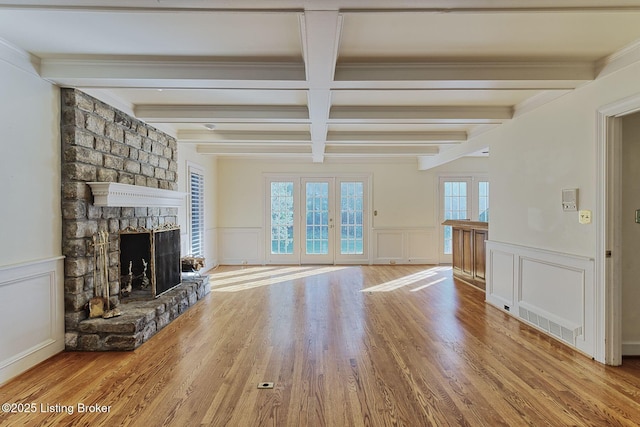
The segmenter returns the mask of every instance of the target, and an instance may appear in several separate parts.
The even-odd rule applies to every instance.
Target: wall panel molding
[[[218,249],[219,247],[218,259],[219,263],[225,265],[262,265],[264,262],[264,240],[262,228],[218,228]]]
[[[13,326],[4,330],[0,336],[0,384],[5,382],[39,363],[64,350],[64,344],[63,257],[53,258],[4,267],[0,268],[0,324]]]
[[[583,257],[540,249],[491,241],[487,241],[487,290],[486,301],[500,309],[591,356],[595,354],[595,334],[596,330],[595,317],[595,264],[592,258]]]
[[[372,230],[373,264],[438,264],[438,235],[436,227],[414,228],[393,228],[376,228]]]

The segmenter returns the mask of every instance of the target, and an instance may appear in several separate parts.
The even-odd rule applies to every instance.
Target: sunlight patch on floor
[[[253,280],[268,278],[275,276],[282,276],[287,274],[309,270],[314,267],[303,267],[297,266],[295,267],[289,267],[285,268],[277,267],[272,267],[265,270],[265,268],[253,268],[234,271],[235,275],[220,279],[221,276],[215,275],[211,275],[210,278],[211,287],[223,286]]]
[[[285,282],[333,272],[345,269],[350,267],[340,267],[333,266],[329,267],[323,267],[319,268],[315,267],[293,267],[287,270],[294,272],[291,274],[286,274],[271,278],[254,281],[249,281],[245,283],[241,283],[234,285],[222,287],[216,287],[211,290],[213,292],[235,292],[273,285]],[[239,277],[237,281],[245,281],[245,279]]]
[[[229,277],[241,275],[248,273],[255,273],[259,272],[264,271],[274,270],[280,268],[277,266],[253,266],[249,267],[242,267],[241,269],[219,272],[213,271],[209,274],[212,281],[213,279],[220,278]]]
[[[435,276],[444,271],[448,271],[452,267],[433,267],[433,268],[395,279],[385,283],[362,289],[361,292],[388,292],[408,286],[412,285]],[[425,284],[413,290],[414,291],[419,290],[440,282],[447,279],[445,277]]]
[[[423,285],[413,289],[411,289],[411,292],[415,292],[426,288],[441,282],[446,280],[448,279],[444,277],[442,278],[441,278]]]

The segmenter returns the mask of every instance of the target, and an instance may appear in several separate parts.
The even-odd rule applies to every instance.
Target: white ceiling
[[[0,1],[0,52],[29,52],[33,72],[61,86],[76,87],[102,99],[177,137],[181,144],[196,144],[198,152],[219,156],[290,157],[317,162],[356,159],[418,158],[425,167],[459,156],[476,154],[486,149],[473,143],[473,138],[611,71],[611,64],[640,50],[640,1],[630,0],[359,0],[132,0],[117,6],[107,0]],[[204,124],[215,124],[215,130],[206,129]]]

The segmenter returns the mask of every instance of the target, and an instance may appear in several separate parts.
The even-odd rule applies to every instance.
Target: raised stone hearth
[[[66,346],[68,350],[91,351],[128,351],[136,349],[163,328],[210,292],[210,286],[208,276],[196,277],[189,275],[183,275],[183,279],[181,284],[153,300],[125,302],[120,305],[123,315],[109,319],[97,318],[84,320],[79,323],[77,334],[67,335]]]

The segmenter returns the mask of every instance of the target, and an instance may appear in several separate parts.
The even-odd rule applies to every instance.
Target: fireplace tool
[[[108,277],[108,232],[101,231],[93,236],[94,250],[94,296],[89,303],[89,317],[92,318],[98,317],[109,318],[121,315],[120,309],[116,308],[111,309],[109,284]]]

